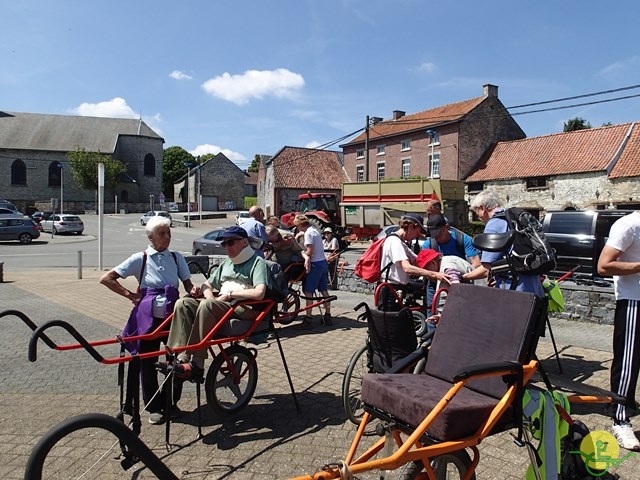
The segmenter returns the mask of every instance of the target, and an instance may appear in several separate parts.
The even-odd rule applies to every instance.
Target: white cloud
[[[269,71],[248,70],[241,75],[232,75],[226,72],[222,75],[208,80],[201,85],[208,94],[239,105],[247,104],[252,99],[261,99],[267,96],[274,96],[278,98],[292,98],[305,84],[304,78],[298,74],[283,68]]]
[[[203,144],[197,146],[189,152],[194,156],[199,156],[211,153],[215,155],[215,154],[222,153],[230,160],[235,161],[241,161],[246,159],[242,154],[233,151],[229,149],[225,149],[215,145],[207,144]]]
[[[640,68],[640,56],[636,56],[612,63],[599,71],[598,75],[603,78],[610,81],[619,81],[627,78],[631,78],[637,75]]]
[[[177,80],[191,80],[193,77],[182,72],[178,70],[175,70],[169,74],[170,77]]]
[[[437,66],[434,63],[430,62],[423,62],[422,64],[418,66],[417,70],[422,72],[431,73],[432,73],[437,70]]]
[[[305,148],[316,148],[320,146],[322,144],[314,140],[305,145]]]
[[[117,97],[110,100],[97,103],[83,103],[79,106],[70,110],[71,113],[82,116],[106,117],[117,118],[139,118],[139,114],[129,107],[124,99],[119,97]]]

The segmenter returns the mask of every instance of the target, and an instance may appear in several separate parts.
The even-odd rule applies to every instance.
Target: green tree
[[[188,172],[188,167],[183,164],[187,163],[191,163],[195,165],[196,162],[194,157],[189,152],[178,146],[171,146],[164,150],[163,159],[163,190],[167,200],[175,201],[174,196],[174,184],[177,180]]]
[[[583,118],[579,117],[574,118],[570,119],[566,122],[564,124],[563,132],[569,132],[579,130],[592,128],[591,124]]]
[[[258,154],[256,154],[251,164],[248,169],[248,172],[259,172],[260,164],[260,157],[262,157]]]
[[[199,158],[199,164],[201,164],[201,165],[207,162],[216,156],[216,154],[210,153],[206,153],[208,154],[201,155]]]
[[[126,165],[108,155],[97,152],[88,152],[83,149],[79,149],[73,152],[68,152],[67,157],[70,163],[72,175],[75,181],[81,185],[86,189],[96,189],[98,185],[98,165],[103,162],[105,169],[105,188],[111,189],[115,189],[119,182],[120,176],[127,171]]]

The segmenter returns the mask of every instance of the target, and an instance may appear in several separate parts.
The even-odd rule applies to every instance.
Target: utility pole
[[[365,125],[365,156],[364,177],[364,181],[369,181],[369,132],[370,120],[369,115],[367,115]]]

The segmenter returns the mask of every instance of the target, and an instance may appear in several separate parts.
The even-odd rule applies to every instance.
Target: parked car
[[[19,212],[19,211],[4,207],[0,207],[0,218],[22,218],[24,217],[23,213]]]
[[[36,222],[36,223],[40,223],[43,219],[53,214],[51,213],[53,212],[47,212],[37,211],[32,214],[30,218]]]
[[[250,218],[249,213],[248,211],[238,211],[236,215],[236,225],[240,225]]]
[[[207,233],[203,236],[193,241],[192,248],[192,255],[226,255],[227,253],[221,243],[215,239],[225,230],[223,229],[217,229]]]
[[[543,230],[547,239],[556,252],[557,260],[557,268],[551,276],[560,276],[578,265],[578,269],[574,274],[575,278],[592,278],[597,277],[597,262],[600,254],[607,240],[611,226],[618,219],[632,212],[634,210],[604,210],[568,211],[548,211],[543,220]]]
[[[40,221],[40,229],[45,232],[53,232],[54,234],[63,233],[75,233],[79,235],[83,233],[84,229],[84,225],[80,217],[70,214],[53,214]]]
[[[160,216],[168,218],[171,222],[170,226],[173,226],[172,222],[172,218],[170,214],[168,212],[164,211],[149,211],[147,212],[141,216],[140,221],[141,225],[146,225],[151,218],[155,216]]]
[[[11,241],[16,240],[23,244],[31,243],[32,239],[37,239],[40,235],[40,231],[38,225],[30,219],[26,218],[5,218],[0,220],[0,241]]]

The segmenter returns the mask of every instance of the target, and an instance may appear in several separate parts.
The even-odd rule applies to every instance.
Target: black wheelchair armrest
[[[398,361],[388,370],[384,373],[396,374],[394,373],[405,373],[409,367],[413,367],[423,358],[427,357],[428,353],[429,347],[424,345],[420,345],[418,349]]]
[[[514,361],[504,361],[470,366],[461,368],[454,377],[454,381],[456,382],[478,376],[493,373],[504,372],[503,375],[510,374],[516,374],[522,377],[523,368],[522,364]]]

